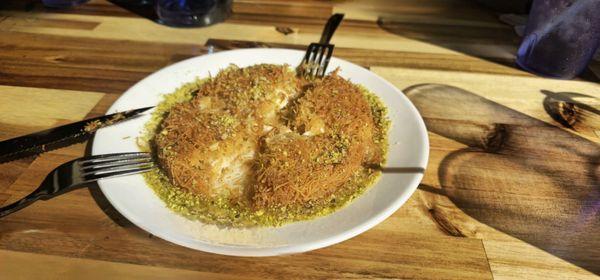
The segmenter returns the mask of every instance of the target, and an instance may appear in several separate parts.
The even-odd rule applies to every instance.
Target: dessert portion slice
[[[277,112],[287,104],[290,99],[298,94],[298,84],[294,72],[284,65],[274,65],[263,64],[244,68],[230,67],[221,71],[218,75],[202,84],[191,101],[175,105],[163,120],[154,140],[158,158],[161,166],[173,184],[208,198],[223,197],[235,198],[243,196],[245,188],[253,181],[253,162],[258,145],[259,138],[279,123]]]
[[[275,129],[265,136],[260,143],[260,148],[256,158],[256,179],[251,193],[254,206],[258,208],[270,207],[303,206],[321,202],[333,194],[356,173],[360,171],[365,163],[380,162],[382,155],[375,142],[376,129],[368,99],[358,87],[334,73],[309,85],[305,92],[290,104],[282,114],[285,123],[290,129]]]

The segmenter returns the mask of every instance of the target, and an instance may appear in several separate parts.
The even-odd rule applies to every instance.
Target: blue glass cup
[[[66,8],[73,7],[87,2],[90,0],[42,0],[43,5],[47,7],[54,8]]]
[[[525,31],[525,35],[517,54],[517,64],[522,68],[537,75],[565,79],[570,79],[580,74],[590,62],[600,43],[600,0],[534,0],[530,12]]]
[[[224,21],[231,13],[231,8],[232,0],[155,0],[155,9],[160,23],[170,26],[181,27],[207,26],[219,22]]]

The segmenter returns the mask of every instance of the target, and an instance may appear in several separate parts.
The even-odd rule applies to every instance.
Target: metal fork
[[[319,43],[311,43],[308,47],[304,57],[300,65],[299,70],[302,75],[310,77],[324,77],[328,64],[333,52],[334,45],[328,44],[335,31],[343,19],[344,14],[335,14],[330,17],[325,26]]]
[[[27,206],[40,199],[47,200],[73,190],[85,187],[87,183],[93,182],[102,179],[128,175],[146,172],[155,167],[150,153],[133,152],[135,153],[121,153],[100,155],[81,158],[63,164],[58,167],[48,174],[41,184],[35,191],[18,201],[6,206],[0,208],[0,218],[15,212]]]

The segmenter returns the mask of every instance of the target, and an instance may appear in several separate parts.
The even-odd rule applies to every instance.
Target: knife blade
[[[151,106],[102,116],[81,121],[49,129],[0,142],[0,163],[6,162],[25,157],[31,156],[84,141],[90,138],[98,129],[130,119],[140,113],[153,108],[153,106]]]

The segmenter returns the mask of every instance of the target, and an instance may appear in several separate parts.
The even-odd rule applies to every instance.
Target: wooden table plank
[[[206,53],[206,49],[200,45],[159,43],[147,43],[124,40],[104,40],[68,37],[53,35],[39,35],[0,31],[0,48],[11,51],[0,52],[0,83],[8,85],[42,87],[75,90],[99,91],[107,93],[121,93],[138,81],[153,72],[165,66],[181,59]]]
[[[273,0],[269,1],[253,0],[243,0],[239,1],[235,1],[232,7],[233,13],[240,14],[248,13],[266,15],[277,15],[290,17],[291,16],[309,18],[320,18],[327,19],[333,12],[333,4],[327,1],[305,0]]]
[[[58,90],[4,86],[0,85],[0,111],[4,112],[2,118],[2,124],[18,127],[32,127],[31,132],[44,128],[50,127],[61,122],[70,122],[82,119],[98,102],[102,97],[103,93]],[[0,141],[17,135],[4,135],[0,134]],[[18,107],[20,110],[13,110]],[[64,110],[65,107],[70,110]]]
[[[49,34],[87,38],[131,40],[147,42],[180,43],[193,43],[204,44],[208,38],[238,40],[261,41],[302,44],[306,45],[320,37],[321,30],[313,30],[301,31],[287,35],[278,32],[274,26],[261,26],[230,23],[224,23],[200,29],[176,29],[159,25],[149,25],[147,19],[133,18],[121,18],[101,16],[89,16],[66,14],[36,14],[8,11],[0,11],[0,16],[8,16],[4,21],[0,22],[0,30],[38,34]],[[372,24],[372,28],[365,29],[357,28],[346,28],[343,22],[332,41],[337,46],[384,50],[415,51],[433,53],[455,53],[457,52],[437,45],[433,42],[426,42],[399,34],[395,34],[378,28],[376,24]],[[101,22],[96,29],[89,31],[61,28],[54,28],[42,26],[32,28],[28,22],[33,17],[48,20],[61,18],[76,21]],[[504,45],[495,43],[485,42],[477,47],[480,52],[493,57],[507,57],[515,47],[511,44]],[[466,48],[473,42],[465,42],[457,41],[451,45]],[[436,30],[437,26],[430,26],[429,30]]]
[[[495,20],[495,15],[492,11],[483,9],[475,3],[470,1],[452,0],[447,1],[441,0],[430,0],[426,1],[414,0],[370,0],[366,1],[340,1],[334,5],[334,12],[345,13],[349,19],[358,19],[362,20],[375,21],[380,18],[393,18],[398,19],[405,15],[412,16],[410,22],[414,22],[415,16],[420,16],[421,19],[427,18],[429,22],[440,20],[446,21],[451,20],[455,22],[468,22],[475,23],[480,26],[485,25],[498,24]]]
[[[554,120],[544,107],[545,100],[548,96],[547,92],[561,93],[582,94],[592,100],[600,100],[600,86],[596,82],[576,81],[570,81],[547,79],[532,76],[518,77],[511,75],[498,75],[482,73],[468,73],[461,71],[441,71],[410,68],[404,68],[372,67],[371,70],[389,80],[401,90],[413,85],[431,83],[442,83],[463,88],[482,96],[496,103],[500,104],[544,122],[553,124],[562,129],[567,129],[573,133],[579,133],[574,130],[566,127]],[[598,142],[599,136],[584,134],[577,134],[591,141]],[[522,120],[513,118],[505,120],[496,120],[496,122],[518,122]],[[477,116],[491,120],[498,116],[481,114]],[[586,99],[587,104],[592,102]]]
[[[328,274],[352,278],[408,278],[431,279],[489,279],[491,276],[484,251],[480,240],[439,236],[424,238],[410,234],[403,234],[396,230],[371,230],[368,235],[362,235],[338,245],[304,254],[260,259],[227,257],[194,251],[171,244],[153,237],[134,227],[115,227],[98,208],[88,206],[94,201],[81,190],[62,198],[42,203],[7,218],[0,230],[0,247],[6,249],[123,262],[210,272],[222,272],[240,276],[253,276],[270,279],[278,279],[282,277],[302,278],[326,278]],[[70,215],[58,214],[58,210],[71,213]],[[56,225],[56,219],[62,220],[64,224]],[[388,247],[393,247],[395,251],[387,251]],[[64,200],[70,201],[70,205],[65,205]],[[77,220],[77,225],[71,224]]]
[[[481,58],[470,56],[454,54],[437,54],[408,51],[393,51],[371,50],[356,48],[335,47],[334,56],[345,59],[368,68],[376,66],[413,68],[418,69],[448,70],[512,75],[523,76],[532,76],[531,74],[516,68],[513,61],[507,59],[488,57]],[[210,39],[206,42],[206,46],[212,47],[218,50],[228,50],[242,48],[288,48],[302,50],[306,49],[304,45],[300,45],[268,42],[259,42],[235,40]]]
[[[44,87],[77,90],[98,90],[109,93],[121,93],[140,79],[158,69],[183,59],[207,53],[206,47],[194,44],[147,43],[107,39],[93,39],[66,37],[55,35],[37,35],[22,33],[0,31],[0,46],[13,51],[0,53],[3,63],[0,67],[0,82],[11,85]],[[368,67],[375,66],[411,67],[423,69],[458,70],[476,72],[531,76],[528,73],[505,65],[512,62],[506,60],[490,58],[479,58],[453,54],[432,54],[416,52],[384,51],[376,51],[353,48],[339,48],[335,49],[337,56]],[[250,47],[284,47],[302,49],[303,45],[272,43],[259,43],[247,41],[236,41],[209,39],[205,45],[220,50]]]
[[[600,222],[597,218],[596,204],[600,196],[598,192],[600,173],[597,167],[600,163],[600,138],[560,126],[545,110],[543,89],[551,89],[556,92],[566,91],[584,94],[600,101],[600,86],[591,82],[550,80],[541,78],[493,76],[486,74],[463,73],[397,68],[373,67],[374,71],[404,90],[423,116],[430,132],[464,143],[469,147],[447,154],[446,145],[438,146],[432,143],[430,152],[446,154],[429,164],[437,167],[437,178],[426,177],[423,182],[440,189],[451,201],[451,205],[460,209],[476,220],[510,236],[517,238],[546,252],[532,250],[526,254],[511,254],[512,262],[506,264],[506,250],[507,238],[495,231],[482,231],[473,236],[473,226],[454,222],[453,226],[468,236],[482,238],[495,276],[515,277],[514,270],[509,268],[521,263],[527,263],[533,277],[548,274],[552,269],[556,278],[566,277],[575,271],[582,276],[590,274],[576,266],[595,272],[600,269],[598,252],[599,236],[586,233],[600,231]],[[576,265],[565,263],[557,264],[556,255]],[[514,249],[528,247],[521,245],[513,245]],[[494,79],[494,84],[481,82]],[[469,108],[477,108],[466,113]]]
[[[191,271],[156,267],[152,267],[128,264],[72,258],[36,254],[4,250],[0,250],[0,268],[2,275],[8,279],[76,279],[81,277],[81,275],[86,275],[86,279],[129,279],[133,278],[146,279],[188,279],[192,278],[215,279],[235,279],[222,274]]]

